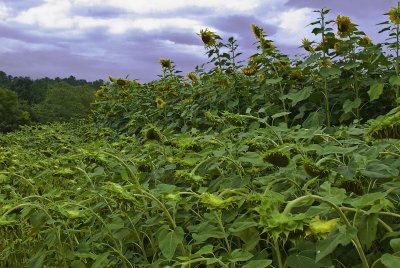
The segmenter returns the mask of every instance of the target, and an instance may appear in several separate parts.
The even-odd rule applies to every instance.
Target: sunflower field
[[[316,268],[331,267],[396,268],[400,266],[400,7],[393,7],[387,14],[379,32],[387,37],[383,43],[376,44],[346,16],[339,15],[335,20],[327,20],[329,9],[316,10],[319,19],[310,24],[316,40],[303,39],[301,47],[305,55],[292,58],[282,53],[258,25],[252,24],[256,52],[244,63],[239,61],[238,43],[233,37],[225,41],[217,34],[205,28],[198,33],[208,58],[208,65],[197,66],[194,71],[182,76],[170,58],[160,59],[162,75],[159,80],[143,84],[133,80],[112,77],[96,91],[90,118],[82,121],[24,126],[20,130],[0,135],[0,267],[173,267]]]

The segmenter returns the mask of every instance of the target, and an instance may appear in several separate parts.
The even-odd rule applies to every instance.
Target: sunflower
[[[193,73],[192,72],[188,72],[186,75],[187,79],[188,78],[193,82],[197,81],[198,80],[197,76]]]
[[[255,74],[258,68],[255,64],[254,66],[248,67],[242,67],[241,69],[244,74],[248,76],[250,76]]]
[[[338,15],[336,19],[336,23],[338,28],[338,33],[340,37],[344,37],[353,33],[355,28],[351,21],[350,17],[346,16],[342,16]]]
[[[311,42],[306,38],[303,38],[302,41],[302,47],[307,51],[311,53],[314,53],[314,50],[311,45],[313,43]]]
[[[292,70],[289,75],[289,80],[301,80],[303,76],[302,71],[300,70]]]
[[[95,92],[95,96],[98,98],[102,97],[104,93],[104,89],[101,88],[99,89]]]
[[[261,40],[260,38],[260,45],[263,50],[271,50],[275,49],[275,47],[272,42],[273,41],[267,40],[266,40],[262,38]]]
[[[165,58],[161,58],[159,61],[162,67],[163,68],[167,69],[171,69],[172,67],[172,61],[169,59]]]
[[[371,39],[367,36],[363,36],[363,38],[361,40],[360,45],[365,48],[368,47],[369,47],[373,44],[372,43]]]
[[[309,224],[309,231],[305,232],[308,233],[320,239],[323,239],[332,231],[334,227],[340,223],[340,219],[339,218],[335,218],[330,220],[322,220],[317,216],[316,218],[312,220]]]
[[[160,98],[156,98],[155,103],[156,101],[157,108],[161,109],[165,108],[166,104],[166,102]]]
[[[399,8],[392,7],[394,8],[391,8],[388,14],[389,18],[392,23],[397,25],[400,24]]]
[[[214,45],[215,45],[215,40],[216,36],[214,32],[212,32],[206,28],[206,29],[203,30],[203,29],[200,30],[200,34],[198,34],[201,38],[204,44],[205,48],[208,48]]]
[[[259,40],[263,39],[264,34],[263,33],[263,29],[258,26],[257,25],[253,23],[252,26],[252,31],[256,39]]]

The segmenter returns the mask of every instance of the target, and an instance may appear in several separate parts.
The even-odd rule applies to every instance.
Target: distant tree
[[[53,84],[47,91],[43,101],[34,105],[32,109],[35,117],[38,121],[43,122],[68,121],[75,119],[85,118],[89,115],[91,102],[94,100],[94,90],[87,86],[73,86],[65,82],[58,82],[60,83]]]
[[[25,100],[29,103],[31,103],[30,99],[31,95],[31,89],[33,84],[33,80],[31,78],[27,77],[14,77],[10,85],[9,89],[10,89],[18,94],[18,98],[21,99]]]
[[[16,93],[12,91],[5,88],[0,88],[0,132],[7,132],[16,129],[19,125],[26,124],[30,122],[30,117],[28,112],[22,110],[20,107],[17,95]]]

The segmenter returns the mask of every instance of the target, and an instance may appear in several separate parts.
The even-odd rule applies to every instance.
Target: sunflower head
[[[241,69],[244,74],[248,76],[254,75],[256,72],[258,68],[256,65],[254,65],[250,67],[242,67]]]
[[[98,89],[95,93],[95,96],[98,98],[102,97],[104,93],[104,89],[102,88]]]
[[[196,82],[198,79],[196,75],[192,72],[188,72],[186,75],[186,77],[190,79],[192,82]]]
[[[165,108],[166,104],[166,102],[160,98],[156,98],[155,103],[156,101],[157,108],[161,109]]]
[[[302,40],[302,47],[307,51],[311,53],[314,53],[314,50],[311,45],[313,43],[308,40],[310,39],[304,38]]]
[[[266,40],[263,38],[261,39],[260,40],[260,45],[263,50],[274,50],[276,48],[273,44],[272,41],[268,40]]]
[[[292,70],[289,75],[289,80],[301,80],[303,76],[302,71],[300,70]]]
[[[400,24],[400,13],[399,15],[400,11],[399,8],[393,7],[393,9],[392,7],[388,13],[389,19],[392,23],[396,25]]]
[[[353,33],[355,28],[351,21],[350,17],[346,16],[342,16],[338,15],[336,19],[336,23],[338,28],[338,33],[340,37],[344,37],[349,35]]]
[[[309,224],[309,231],[305,231],[308,233],[319,239],[324,239],[333,229],[336,225],[340,223],[340,219],[338,218],[333,219],[329,220],[323,220],[319,219],[319,217],[314,218]]]
[[[216,44],[215,43],[216,36],[214,32],[212,32],[206,28],[207,29],[201,29],[199,34],[198,34],[201,38],[204,44],[205,48],[208,48]]]
[[[257,25],[253,23],[252,26],[252,31],[256,39],[259,40],[263,39],[264,34],[263,33],[263,29],[258,26]]]
[[[162,67],[163,68],[167,69],[171,69],[172,67],[172,61],[169,59],[165,58],[161,58],[159,61]]]
[[[360,45],[365,48],[369,47],[373,44],[372,43],[371,39],[367,36],[363,36],[363,38],[361,40]]]

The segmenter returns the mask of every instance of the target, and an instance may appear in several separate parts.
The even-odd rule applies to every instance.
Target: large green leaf
[[[391,268],[396,268],[400,267],[400,257],[385,253],[381,258],[381,262],[386,266],[384,267]]]
[[[170,260],[172,259],[175,253],[177,246],[181,243],[182,243],[184,236],[184,231],[181,227],[177,226],[175,230],[171,230],[163,229],[160,232],[158,236],[158,245],[164,257]]]
[[[344,102],[343,106],[343,110],[345,113],[349,113],[350,112],[354,109],[355,109],[359,108],[361,104],[361,100],[360,98],[356,98],[356,99],[352,101],[348,99]]]
[[[297,254],[295,255],[290,255],[287,259],[288,266],[291,268],[321,268],[322,266],[316,263],[314,259],[310,257]]]
[[[372,244],[376,239],[376,235],[378,222],[378,215],[376,214],[371,214],[369,215],[362,215],[362,217],[360,217],[358,226],[357,226],[359,231],[358,236],[363,246],[368,250],[371,248]]]
[[[241,267],[243,268],[263,268],[267,267],[272,264],[272,260],[253,260],[246,263],[246,264]]]
[[[371,84],[369,91],[368,89],[368,94],[370,98],[370,101],[373,101],[379,98],[383,92],[384,87],[384,83],[382,82],[377,81],[373,81]]]
[[[380,200],[386,197],[387,194],[384,192],[377,192],[373,193],[369,193],[359,197],[353,199],[350,203],[353,207],[360,208],[361,208],[372,205],[378,200]]]
[[[394,86],[400,86],[400,76],[391,76],[389,79],[389,83]]]
[[[316,262],[318,262],[328,255],[332,253],[337,247],[338,245],[342,245],[344,246],[350,243],[354,237],[356,237],[357,233],[357,229],[353,227],[345,226],[341,225],[337,225],[334,229],[328,236],[326,239],[318,241],[316,246],[317,250],[316,258]]]
[[[335,76],[339,76],[341,74],[341,70],[339,68],[333,67],[322,67],[320,70],[320,75],[323,77]]]
[[[232,251],[230,261],[235,262],[243,261],[247,261],[253,257],[254,255],[251,253],[247,251],[245,251],[241,249],[234,249],[236,250]]]
[[[294,106],[298,103],[302,101],[307,99],[311,94],[313,90],[314,89],[310,86],[306,86],[308,87],[305,87],[301,90],[293,92],[291,92],[285,96],[292,101],[292,106]]]

